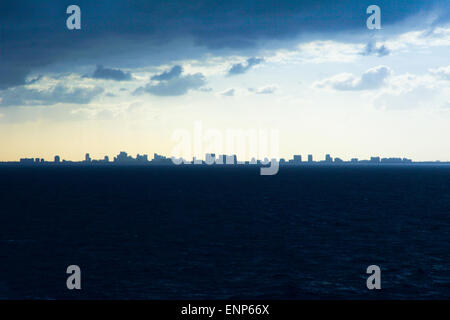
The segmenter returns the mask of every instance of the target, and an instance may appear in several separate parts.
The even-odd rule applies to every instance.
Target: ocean
[[[0,166],[0,299],[450,299],[450,169],[446,166],[401,166],[322,166],[282,167],[276,176],[259,176],[259,168],[217,167],[34,167]],[[375,264],[381,268],[381,290],[368,290],[366,286],[366,268]],[[68,265],[78,265],[81,270],[81,290],[68,290],[66,285]]]

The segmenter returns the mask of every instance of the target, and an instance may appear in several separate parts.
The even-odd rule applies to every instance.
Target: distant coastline
[[[207,153],[204,159],[197,159],[195,156],[192,160],[188,160],[180,158],[174,159],[154,153],[153,159],[149,160],[148,155],[138,155],[133,157],[122,151],[111,161],[107,155],[102,159],[91,159],[89,152],[85,156],[85,160],[81,161],[61,160],[60,156],[56,155],[52,161],[48,161],[42,158],[22,158],[18,161],[0,161],[0,165],[40,166],[62,166],[66,165],[73,166],[87,166],[92,165],[113,166],[134,165],[138,166],[149,165],[168,166],[191,165],[202,165],[215,166],[220,165],[233,166],[251,166],[258,165],[262,166],[267,165],[274,161],[281,166],[311,166],[324,165],[328,166],[333,165],[349,166],[368,165],[450,165],[450,161],[416,161],[406,158],[390,158],[372,157],[369,159],[363,159],[353,158],[347,161],[339,158],[334,158],[327,154],[324,160],[314,161],[312,155],[308,155],[307,161],[303,161],[301,155],[294,155],[290,160],[280,159],[270,159],[258,160],[254,158],[249,161],[239,161],[236,155],[216,155],[212,153]]]

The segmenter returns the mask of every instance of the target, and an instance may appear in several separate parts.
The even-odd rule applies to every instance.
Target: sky
[[[279,157],[290,158],[293,154],[314,155],[315,159],[323,159],[327,153],[345,160],[355,157],[365,159],[374,156],[450,161],[450,9],[450,0],[406,1],[265,1],[136,1],[0,1],[0,161],[14,161],[24,157],[37,157],[51,160],[57,154],[65,159],[81,160],[88,151],[92,158],[112,157],[124,150],[132,155],[157,153],[170,156],[179,141],[174,140],[175,132],[194,132],[196,125],[225,134],[229,130],[276,130],[279,135]],[[77,4],[81,10],[81,30],[68,30],[66,8]],[[374,4],[381,8],[381,29],[368,29],[366,8]],[[200,157],[211,150],[206,145],[191,152]],[[233,150],[241,159],[249,156]]]

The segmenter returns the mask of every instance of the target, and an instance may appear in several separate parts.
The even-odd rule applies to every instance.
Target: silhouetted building
[[[136,161],[141,163],[146,162],[148,162],[148,155],[143,155],[137,154],[136,159]]]
[[[21,164],[34,164],[34,159],[32,158],[21,158],[20,161]]]
[[[333,160],[333,158],[329,155],[331,154],[326,154],[325,161],[326,162],[332,162]]]
[[[372,163],[376,163],[376,164],[380,163],[380,157],[371,157],[370,162]]]
[[[160,164],[172,164],[172,160],[164,156],[160,155],[159,155],[156,153],[154,153],[154,156],[151,162],[151,163]]]
[[[293,163],[296,164],[300,164],[302,162],[302,158],[301,155],[294,155],[293,158]]]
[[[54,162],[56,163],[60,163],[60,156],[56,155],[54,158]]]
[[[313,162],[313,156],[314,155],[310,154],[308,156],[308,162]]]
[[[402,159],[400,158],[382,158],[381,161],[383,163],[402,163]]]
[[[126,152],[122,151],[114,158],[114,162],[121,163],[129,163],[133,161],[133,158],[129,156],[128,155]]]
[[[399,163],[409,163],[413,162],[409,159],[405,158],[382,158],[381,161],[381,163],[388,163],[392,164]]]
[[[85,158],[85,162],[87,163],[89,163],[93,160],[90,158],[90,154],[88,153],[86,153]]]

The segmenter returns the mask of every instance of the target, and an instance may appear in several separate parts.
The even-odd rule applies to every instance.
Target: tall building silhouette
[[[141,162],[148,162],[148,155],[144,154],[144,155],[137,154],[136,159],[136,161]]]
[[[373,163],[380,163],[380,157],[371,157],[370,162]]]

